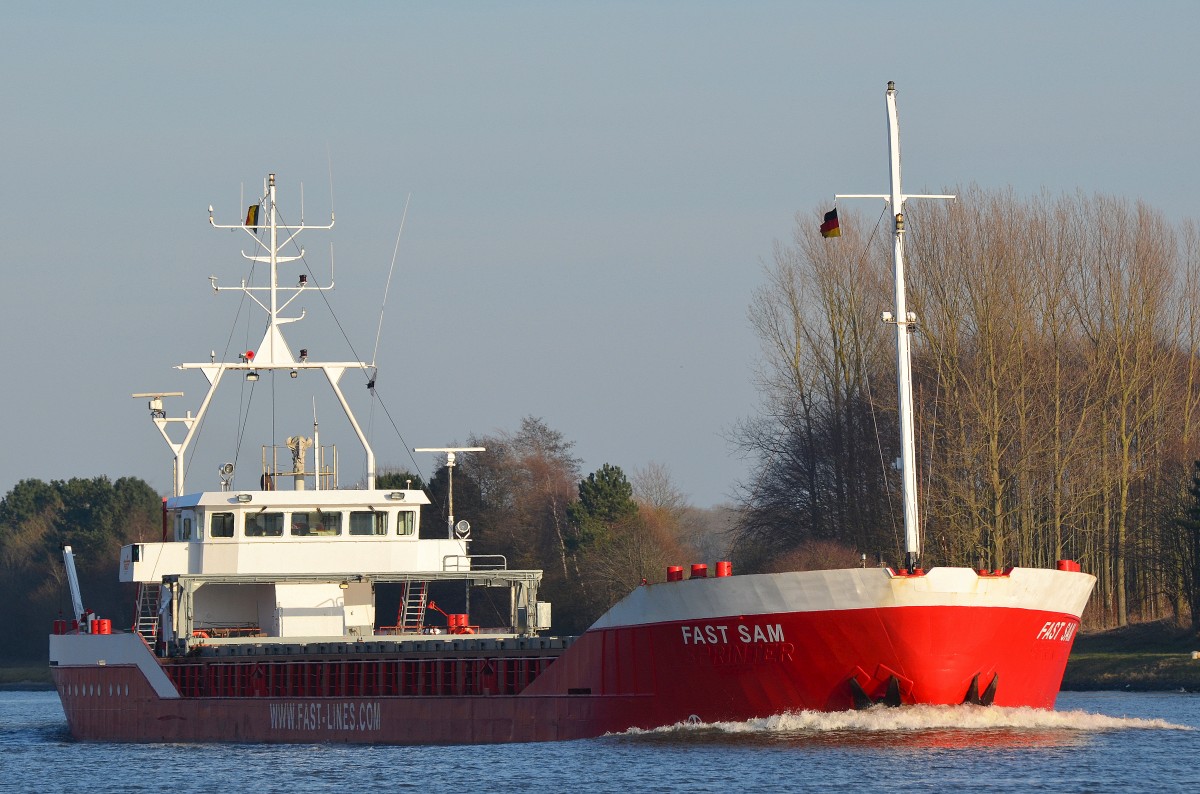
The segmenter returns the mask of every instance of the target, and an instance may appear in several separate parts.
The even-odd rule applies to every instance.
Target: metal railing
[[[444,555],[443,560],[443,571],[463,572],[468,571],[484,571],[507,570],[507,563],[505,555],[494,554],[490,555]]]

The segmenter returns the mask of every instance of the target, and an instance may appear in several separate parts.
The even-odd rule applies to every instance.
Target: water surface
[[[1200,695],[1181,693],[1063,693],[1056,711],[970,707],[918,707],[832,714],[802,713],[749,722],[690,725],[563,743],[438,747],[315,745],[128,745],[75,742],[70,736],[54,692],[0,692],[0,792],[351,792],[396,791],[446,792],[539,791],[623,792],[648,791],[739,792],[1052,791],[1056,792],[1171,791],[1194,788],[1200,779]]]

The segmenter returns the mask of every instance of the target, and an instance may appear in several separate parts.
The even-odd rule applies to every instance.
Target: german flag
[[[820,227],[820,231],[823,237],[828,238],[841,236],[839,222],[836,207],[832,211],[825,213],[823,222]]]
[[[248,227],[253,227],[257,228],[259,225],[259,217],[261,205],[256,204],[249,207],[244,225]]]

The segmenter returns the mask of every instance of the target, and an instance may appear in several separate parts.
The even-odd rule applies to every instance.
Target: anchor
[[[884,697],[877,701],[873,700],[865,691],[859,683],[856,677],[851,677],[848,682],[853,700],[853,706],[855,710],[861,710],[869,708],[876,704],[881,703],[889,707],[897,707],[902,705],[899,679],[893,675],[888,678],[886,691]]]
[[[991,682],[981,695],[978,688],[979,680],[978,672],[972,679],[962,704],[969,704],[987,706],[991,706],[994,700],[998,684],[998,672],[993,678]]]

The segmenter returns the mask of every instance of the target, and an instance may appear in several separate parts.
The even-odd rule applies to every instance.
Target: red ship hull
[[[399,676],[342,674],[336,689],[277,697],[269,686],[248,685],[235,696],[196,695],[167,675],[172,662],[156,660],[137,635],[68,635],[51,640],[54,676],[73,735],[90,741],[469,743],[576,739],[683,722],[738,721],[798,710],[844,710],[873,701],[952,705],[978,699],[998,705],[1052,708],[1093,577],[1075,572],[1018,569],[1003,577],[980,577],[967,569],[933,569],[928,576],[903,577],[876,570],[832,571],[675,582],[639,588],[512,695],[493,678],[465,675],[455,670],[494,670],[507,664],[472,647],[447,652],[439,659],[446,676],[437,687],[405,690]],[[396,670],[408,662],[387,653],[355,657],[364,670]],[[264,656],[237,662],[275,681],[269,668],[301,661]]]

